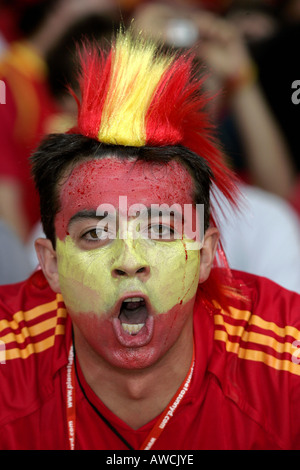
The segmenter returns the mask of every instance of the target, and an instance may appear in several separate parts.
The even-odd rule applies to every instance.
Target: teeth
[[[124,330],[125,331],[131,335],[137,334],[142,328],[145,324],[146,323],[136,324],[132,324],[122,323],[122,326]]]
[[[144,301],[144,299],[140,297],[131,297],[133,298],[128,298],[123,301],[125,302],[135,302]]]

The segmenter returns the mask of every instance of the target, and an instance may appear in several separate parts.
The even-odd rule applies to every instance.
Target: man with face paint
[[[227,267],[209,195],[216,187],[235,206],[238,197],[234,177],[225,164],[213,136],[213,129],[206,112],[207,101],[200,92],[203,80],[194,73],[192,54],[163,53],[140,36],[136,39],[129,33],[119,33],[108,54],[88,48],[82,58],[81,93],[77,126],[67,133],[47,136],[32,157],[34,179],[40,195],[42,223],[46,237],[35,241],[41,268],[25,282],[0,289],[0,322],[1,340],[0,449],[11,449],[193,450],[202,449],[300,449],[300,366],[299,351],[300,337],[299,296],[257,276],[232,271]]]

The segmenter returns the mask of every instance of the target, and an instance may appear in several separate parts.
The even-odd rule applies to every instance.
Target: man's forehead
[[[161,165],[138,160],[134,161],[110,157],[111,158],[89,160],[78,164],[72,171],[63,184],[60,194],[60,208],[55,221],[56,232],[60,239],[64,239],[68,231],[69,223],[75,215],[84,211],[98,211],[101,206],[101,212],[105,213],[105,206],[111,206],[122,212],[128,214],[129,209],[135,213],[137,204],[148,208],[156,204],[160,205],[165,204],[169,206],[176,204],[182,207],[186,204],[193,204],[192,194],[193,190],[193,184],[192,179],[188,172],[180,163],[176,161]]]
[[[66,180],[75,179],[79,182],[87,177],[99,176],[100,171],[102,180],[114,178],[125,178],[128,176],[136,176],[147,180],[158,181],[165,180],[166,177],[185,178],[190,176],[183,164],[176,160],[164,161],[148,161],[134,157],[128,157],[124,158],[111,155],[103,158],[93,158],[81,161],[74,165],[68,175]]]
[[[146,162],[135,158],[129,159],[123,159],[112,156],[99,159],[93,159],[78,163],[72,170],[64,181],[61,190],[61,202],[67,197],[67,199],[73,198],[82,199],[89,196],[94,198],[97,193],[98,198],[104,197],[121,196],[129,193],[137,196],[137,202],[144,204],[147,198],[148,205],[157,201],[151,201],[151,195],[155,199],[159,196],[160,202],[169,202],[171,194],[180,199],[188,194],[191,195],[193,186],[192,178],[186,168],[180,163],[176,161],[165,162],[161,163],[157,162]],[[163,201],[165,197],[169,201]],[[138,197],[142,198],[138,202]]]

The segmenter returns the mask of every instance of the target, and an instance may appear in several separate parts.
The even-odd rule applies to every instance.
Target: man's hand
[[[243,75],[250,72],[253,67],[251,59],[243,40],[234,25],[227,21],[208,12],[200,12],[194,16],[194,21],[197,26],[199,33],[199,38],[196,49],[198,56],[202,59],[221,82],[225,83],[237,80]]]

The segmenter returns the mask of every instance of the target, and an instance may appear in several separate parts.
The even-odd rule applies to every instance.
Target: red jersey
[[[241,300],[232,300],[229,311],[224,312],[218,304],[211,312],[202,303],[200,290],[197,296],[194,311],[195,369],[187,392],[151,450],[244,449],[300,449],[300,355],[300,296],[282,288],[267,279],[234,271],[235,278],[245,285],[244,291],[250,300],[249,309],[241,308]],[[66,389],[68,356],[72,338],[72,327],[61,296],[50,289],[41,271],[38,271],[25,282],[0,288],[0,384],[0,449],[69,449],[69,443],[66,406]],[[104,420],[111,424],[130,445],[133,449],[139,449],[157,419],[134,431],[106,407],[87,384],[77,362],[77,376],[75,380],[76,408],[76,424],[75,449],[126,450],[126,446]]]

